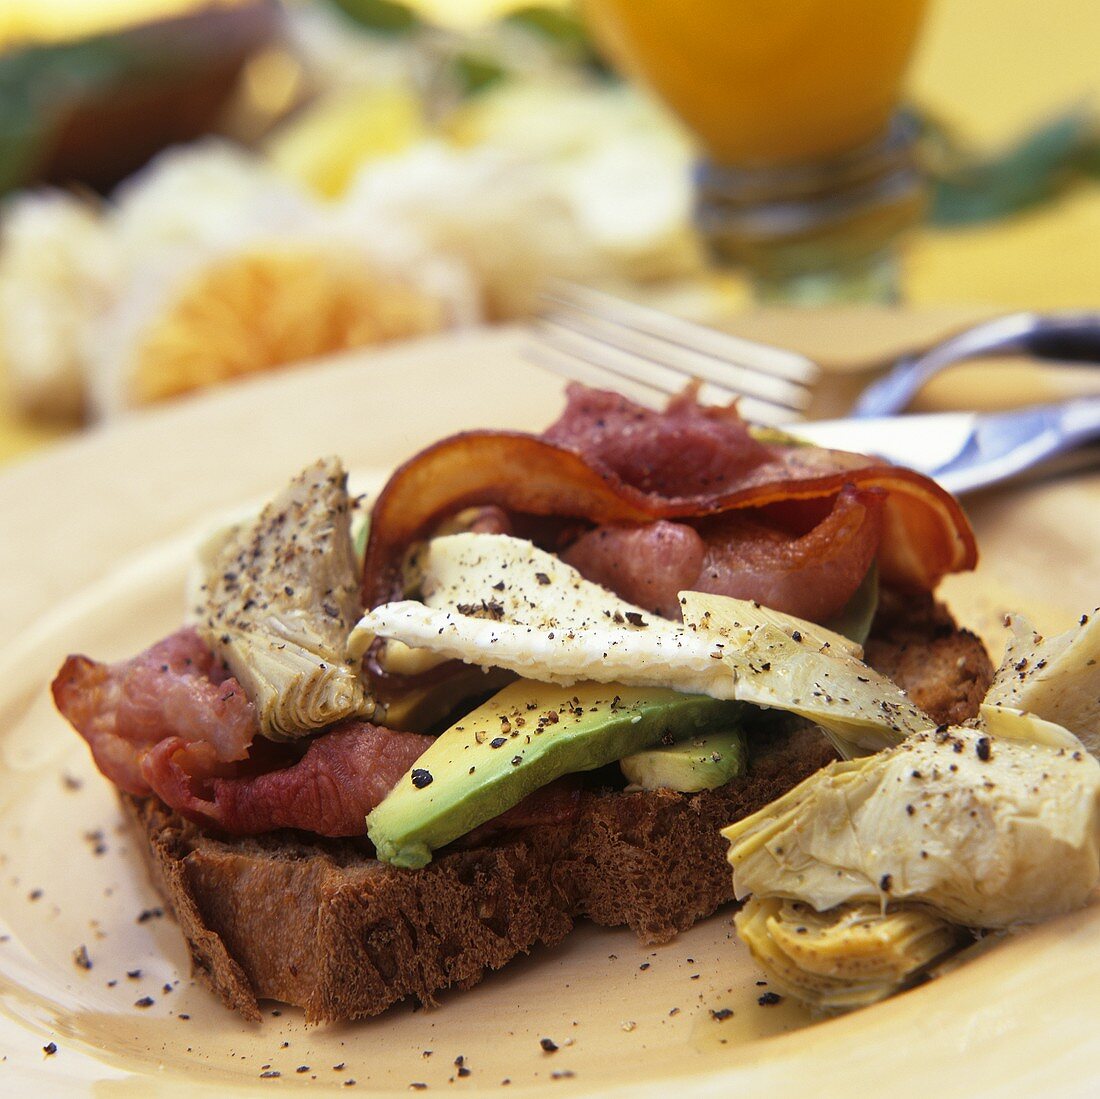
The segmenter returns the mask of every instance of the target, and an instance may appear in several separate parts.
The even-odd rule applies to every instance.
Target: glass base
[[[745,168],[701,163],[696,174],[696,223],[715,261],[745,269],[760,302],[811,305],[860,301],[895,302],[899,297],[897,245],[905,232],[920,221],[925,203],[923,183],[914,158],[916,127],[913,118],[903,114],[895,118],[888,132],[875,142],[829,161],[788,166]]]
[[[900,301],[900,265],[896,249],[890,249],[868,257],[861,263],[851,263],[815,270],[765,271],[748,271],[749,278],[755,300],[762,304],[777,305],[818,306],[865,303],[896,304]]]

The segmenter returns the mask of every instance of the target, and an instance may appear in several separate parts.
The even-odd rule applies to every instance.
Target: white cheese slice
[[[382,605],[362,617],[348,642],[352,657],[363,653],[376,635],[472,664],[509,669],[529,679],[568,685],[583,680],[661,687],[788,710],[819,723],[847,755],[879,750],[932,723],[894,684],[857,660],[858,646],[816,625],[739,600],[684,592],[684,625],[656,617],[588,581],[561,560],[526,541],[501,535],[464,533],[433,540],[424,559],[424,602],[406,601]]]

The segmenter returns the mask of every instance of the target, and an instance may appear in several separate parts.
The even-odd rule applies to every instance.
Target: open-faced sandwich
[[[658,414],[607,393],[572,387],[564,415],[542,435],[475,431],[438,442],[399,467],[370,508],[365,544],[356,546],[356,507],[337,459],[311,465],[255,517],[224,529],[202,546],[190,624],[131,660],[110,666],[72,655],[52,685],[57,706],[84,738],[144,835],[149,864],[189,943],[195,967],[230,1006],[253,1018],[263,997],[301,1005],[313,1022],[369,1016],[408,996],[428,1003],[443,988],[468,986],[537,944],[559,942],[579,917],[633,928],[644,943],[664,942],[734,897],[721,829],[731,825],[738,895],[753,892],[744,934],[766,965],[777,934],[818,903],[868,908],[915,896],[906,913],[933,910],[895,849],[896,870],[799,846],[839,766],[865,802],[882,781],[858,759],[817,774],[839,756],[889,760],[977,717],[994,672],[979,639],[957,626],[931,593],[943,575],[975,566],[974,535],[956,502],[927,478],[865,458],[750,430],[732,409],[701,408],[689,393]],[[1097,764],[1065,730],[1037,739],[1077,767],[1081,827],[1064,845],[1062,892],[1020,919],[1079,904],[1089,858],[1096,863]],[[916,929],[921,965],[958,945],[957,925],[990,926],[949,905],[942,924]],[[937,762],[903,805],[902,817],[916,818],[944,781]],[[954,731],[947,752],[988,754],[989,731]],[[833,868],[851,889],[812,889],[813,867],[823,880]],[[1002,699],[999,735],[1027,708]],[[1013,810],[1027,815],[1025,778]],[[788,947],[787,972],[806,961]],[[1032,893],[1052,891],[1032,872]]]

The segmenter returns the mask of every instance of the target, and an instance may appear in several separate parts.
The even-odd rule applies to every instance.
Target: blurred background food
[[[20,452],[76,422],[98,419],[257,371],[462,325],[524,317],[550,275],[594,282],[707,318],[745,306],[749,294],[743,272],[711,265],[692,225],[692,174],[697,140],[646,89],[611,72],[573,5],[476,0],[3,0],[0,7],[0,355],[7,388],[0,409],[0,454]],[[931,5],[910,76],[908,98],[919,121],[919,155],[931,185],[924,223],[905,254],[900,286],[910,304],[973,303],[999,308],[1095,306],[1100,287],[1100,140],[1094,96],[1099,85],[1100,7],[1094,0],[1054,0],[1042,9],[1023,0],[939,0]]]
[[[5,16],[0,13],[0,103],[0,136],[6,153],[0,165],[0,185],[7,190],[32,181],[79,182],[98,189],[108,189],[168,144],[188,141],[215,126],[247,60],[279,35],[279,11],[274,0],[197,5],[181,3],[141,5],[135,1],[82,4],[72,1],[30,4],[17,0]]]

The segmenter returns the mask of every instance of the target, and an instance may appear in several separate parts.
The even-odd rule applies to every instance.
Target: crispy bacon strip
[[[885,494],[878,560],[883,581],[896,586],[931,590],[946,573],[974,568],[978,556],[972,531],[956,500],[925,476],[858,455],[806,446],[761,443],[764,459],[737,441],[745,429],[731,429],[729,412],[722,421],[706,415],[705,440],[700,442],[697,417],[680,412],[676,432],[656,429],[671,461],[679,448],[696,462],[707,455],[705,485],[696,476],[677,494],[642,461],[628,483],[621,475],[629,470],[625,450],[603,458],[594,449],[600,434],[586,426],[568,432],[555,426],[550,433],[569,441],[569,446],[521,433],[469,432],[443,440],[416,455],[395,472],[375,503],[364,574],[364,602],[371,607],[400,596],[402,554],[411,543],[427,536],[442,519],[467,506],[493,504],[515,514],[580,518],[596,524],[639,525],[662,519],[695,519],[795,500],[829,500],[848,485],[860,490],[881,489]],[[653,456],[648,434],[661,416],[648,412],[630,428],[640,454]],[[733,447],[734,471],[724,473],[710,458],[726,436]],[[587,391],[571,388],[571,400],[581,399]]]
[[[142,757],[164,737],[174,737],[205,762],[208,771],[215,771],[219,764],[245,759],[258,728],[254,709],[236,679],[230,677],[192,628],[178,631],[132,659],[107,665],[79,655],[69,656],[51,685],[56,707],[88,743],[99,770],[123,790],[141,797],[151,792],[141,766]]]
[[[197,775],[191,768],[195,761],[180,738],[166,738],[144,756],[142,771],[152,790],[171,807],[193,821],[235,835],[254,835],[281,828],[292,828],[332,837],[366,834],[365,816],[381,801],[432,742],[433,737],[389,730],[365,722],[349,721],[311,740],[301,758],[283,767],[253,775],[206,778],[199,767]]]

